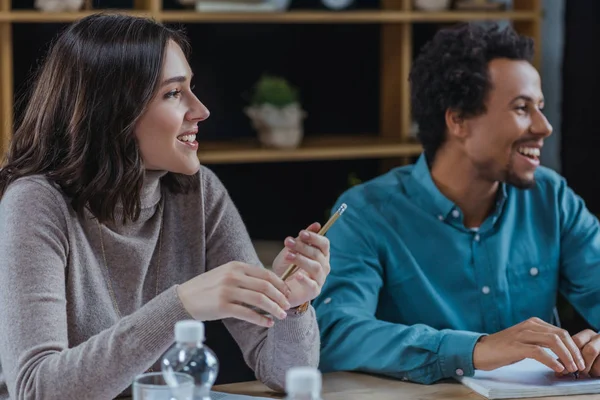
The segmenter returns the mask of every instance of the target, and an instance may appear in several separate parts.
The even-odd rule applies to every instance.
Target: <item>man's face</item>
[[[552,128],[542,112],[544,103],[539,74],[529,62],[504,59],[494,59],[489,64],[489,73],[492,86],[485,103],[486,112],[480,116],[466,118],[464,122],[465,135],[463,141],[464,151],[475,167],[478,175],[493,182],[500,181],[508,183],[520,188],[530,188],[535,184],[534,173],[539,163],[539,158],[544,139],[552,133]]]

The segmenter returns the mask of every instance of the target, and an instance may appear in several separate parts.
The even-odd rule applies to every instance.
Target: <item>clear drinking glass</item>
[[[178,386],[173,389],[169,387],[165,381],[161,372],[153,372],[140,375],[135,378],[133,384],[133,400],[193,400],[194,382],[193,377],[187,374],[175,372],[173,374]]]

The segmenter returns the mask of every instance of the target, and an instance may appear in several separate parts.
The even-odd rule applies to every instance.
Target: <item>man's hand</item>
[[[483,336],[475,346],[473,357],[474,368],[481,370],[491,370],[517,362],[527,358],[535,359],[558,373],[566,372],[585,371],[588,364],[588,359],[592,359],[591,355],[587,358],[582,358],[582,353],[574,338],[566,331],[543,321],[538,318],[531,318],[523,322],[499,332],[488,336]],[[600,349],[600,340],[596,340],[588,352],[592,354],[593,349],[596,359]],[[583,343],[589,336],[581,335],[578,343]],[[550,349],[558,356],[558,360],[545,350]],[[597,371],[600,372],[600,364]]]
[[[589,329],[583,330],[585,331],[580,332],[573,336],[573,340],[579,349],[583,357],[585,364],[585,368],[583,373],[593,377],[600,377],[600,335]],[[563,371],[562,374],[567,373]]]

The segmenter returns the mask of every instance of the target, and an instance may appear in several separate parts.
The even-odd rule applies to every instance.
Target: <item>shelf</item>
[[[107,10],[105,11],[123,12],[134,15],[143,16],[152,16],[161,21],[167,22],[210,23],[277,23],[281,24],[296,23],[307,23],[311,24],[328,23],[391,23],[414,22],[452,22],[482,20],[500,20],[531,21],[541,17],[540,13],[529,11],[465,12],[461,11],[433,12],[377,11],[349,11],[343,12],[309,11],[227,13],[203,13],[191,11],[166,11],[155,13],[147,11],[123,10]],[[0,22],[33,23],[56,22],[71,22],[102,10],[72,12],[44,13],[33,10],[22,11],[0,12]]]
[[[414,12],[410,13],[410,22],[462,22],[473,21],[494,20],[531,21],[541,18],[541,14],[531,11],[493,11],[487,12],[465,11],[453,11],[449,12]]]
[[[31,23],[66,23],[75,21],[100,11],[102,10],[96,10],[73,12],[58,12],[54,13],[46,12],[41,12],[33,10],[26,10],[22,11],[18,11],[4,12],[0,12],[0,22]],[[121,10],[109,10],[112,12],[126,13],[132,15],[148,17],[152,16],[149,11]]]
[[[166,22],[194,22],[217,23],[276,23],[280,24],[299,23],[308,23],[312,24],[327,23],[370,23],[393,22],[403,22],[407,21],[408,14],[395,12],[381,11],[345,12],[301,11],[277,12],[255,13],[204,13],[189,11],[165,11],[161,13],[161,19]]]
[[[421,22],[434,21],[458,21],[491,19],[498,20],[506,19],[521,20],[532,20],[538,15],[533,12],[449,12],[438,13],[418,12],[386,11],[359,11],[337,12],[309,11],[294,11],[279,13],[202,13],[186,11],[166,11],[159,14],[162,21],[169,22],[173,21],[182,22],[208,22],[231,23],[392,23],[417,21]]]
[[[359,159],[370,158],[385,158],[415,156],[419,155],[422,150],[421,145],[416,143],[402,143],[397,140],[386,139],[375,136],[368,136],[345,136],[305,137],[300,147],[295,149],[272,149],[260,147],[256,140],[230,142],[200,142],[198,156],[201,162],[206,164],[239,163],[284,162],[325,160]]]

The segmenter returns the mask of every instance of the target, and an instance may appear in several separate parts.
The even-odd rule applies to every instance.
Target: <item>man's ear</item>
[[[447,109],[445,114],[445,118],[447,130],[449,135],[457,139],[464,139],[468,134],[466,122],[461,112],[457,110]]]

